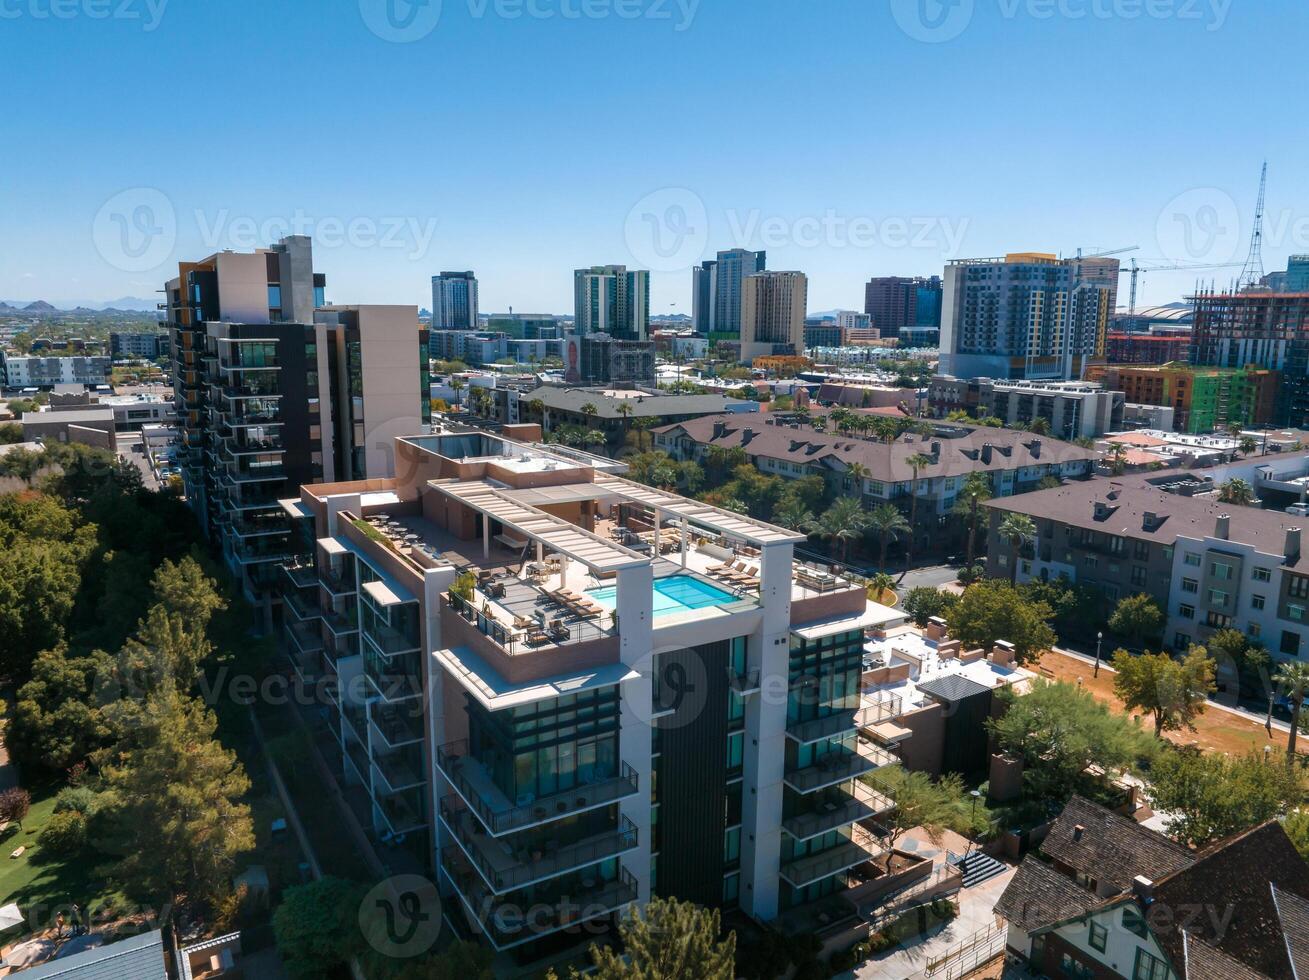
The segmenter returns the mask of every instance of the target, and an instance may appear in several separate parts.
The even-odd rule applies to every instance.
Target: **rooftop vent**
[[[1079,824],[1074,827],[1073,834],[1073,840],[1076,842],[1080,842],[1084,836],[1085,828],[1083,825]]]
[[[1215,522],[1215,527],[1214,536],[1220,539],[1225,540],[1229,539],[1230,533],[1230,514],[1223,513],[1218,515]]]

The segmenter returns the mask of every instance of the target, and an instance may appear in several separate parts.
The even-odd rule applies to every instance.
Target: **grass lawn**
[[[65,907],[76,901],[82,908],[93,911],[110,901],[121,906],[125,901],[95,869],[103,858],[81,855],[66,857],[45,853],[35,839],[52,816],[59,782],[51,781],[27,786],[32,795],[32,806],[20,829],[13,825],[0,836],[0,905],[16,901],[31,923],[33,915],[39,927],[51,924],[57,907]],[[5,935],[5,939],[11,941],[29,930],[26,926]],[[27,849],[20,858],[14,859],[7,856],[20,845]]]
[[[1254,751],[1262,752],[1265,745],[1270,745],[1275,753],[1285,754],[1288,734],[1275,728],[1270,735],[1263,725],[1211,705],[1195,722],[1196,731],[1165,732],[1164,737],[1177,744],[1195,746],[1204,751],[1218,751],[1239,756]],[[1113,691],[1114,672],[1102,664],[1098,677],[1093,677],[1093,667],[1076,658],[1048,650],[1035,669],[1056,680],[1080,683],[1099,700],[1109,704],[1118,711],[1126,714],[1126,707]],[[1305,753],[1309,739],[1302,736],[1297,743],[1297,751]],[[1145,718],[1144,723],[1148,730],[1153,730],[1151,719]]]

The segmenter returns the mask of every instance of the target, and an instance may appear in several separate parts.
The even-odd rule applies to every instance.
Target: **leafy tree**
[[[910,530],[906,553],[906,572],[912,564],[916,538],[916,515],[918,500],[918,485],[921,471],[934,463],[933,457],[920,453],[913,453],[906,461],[912,471],[911,488],[911,507],[909,519]]]
[[[1218,497],[1219,502],[1242,506],[1251,506],[1255,500],[1254,490],[1246,480],[1239,478],[1232,478],[1220,485]]]
[[[969,474],[956,498],[953,512],[964,519],[967,530],[966,560],[964,565],[972,566],[975,555],[976,535],[981,516],[980,505],[993,497],[990,479],[984,472],[976,471]]]
[[[774,523],[785,528],[802,531],[813,524],[814,520],[813,512],[806,507],[802,501],[794,498],[790,498],[780,502],[774,512]]]
[[[334,877],[326,877],[310,883],[288,888],[273,914],[273,927],[277,946],[290,977],[310,980],[331,975],[364,949],[364,939],[359,926],[359,908],[364,891],[357,883]]]
[[[255,846],[250,808],[239,801],[251,784],[235,755],[214,739],[216,720],[203,704],[166,687],[146,701],[140,720],[144,737],[129,745],[105,771],[105,784],[116,800],[115,822],[124,855],[113,872],[135,894],[169,897],[175,904],[183,899],[200,906],[210,904],[225,890],[238,856]]]
[[[1156,639],[1161,636],[1164,624],[1164,616],[1155,600],[1147,594],[1142,593],[1134,596],[1126,596],[1119,600],[1114,612],[1108,621],[1109,628],[1116,633],[1132,640],[1139,646],[1147,639]]]
[[[1024,664],[1038,658],[1042,652],[1055,644],[1057,637],[1048,624],[1053,612],[1045,603],[1029,601],[1010,584],[999,579],[988,579],[971,584],[946,614],[951,636],[959,640],[965,649],[990,649],[999,639],[1013,643],[1018,663]]]
[[[1030,602],[1041,602],[1048,606],[1053,612],[1052,625],[1059,636],[1083,634],[1091,627],[1102,620],[1103,595],[1098,590],[1082,585],[1075,585],[1063,577],[1050,580],[1034,579],[1022,584],[1018,588],[1023,597]]]
[[[621,954],[609,947],[591,946],[590,953],[594,966],[589,976],[604,980],[734,980],[736,937],[733,931],[721,940],[721,919],[718,909],[707,909],[673,898],[652,898],[643,911],[635,908],[618,925],[623,950]]]
[[[7,445],[15,444],[23,441],[23,432],[21,424],[13,422],[0,424],[0,444]]]
[[[1065,801],[1075,792],[1084,773],[1093,765],[1109,771],[1133,768],[1154,756],[1156,743],[1128,717],[1110,711],[1109,707],[1076,685],[1063,682],[1053,683],[1037,677],[1028,693],[1020,696],[1007,687],[996,692],[1006,709],[1000,717],[986,722],[1000,749],[1024,761],[1024,778],[1029,794],[1037,799]]]
[[[839,499],[810,526],[810,532],[826,540],[834,551],[838,551],[843,560],[848,557],[849,543],[860,536],[866,523],[860,501],[854,498],[844,497]]]
[[[1208,695],[1214,691],[1215,664],[1203,646],[1192,646],[1184,659],[1178,660],[1166,653],[1134,655],[1120,648],[1113,656],[1112,665],[1115,671],[1114,691],[1128,707],[1148,711],[1153,718],[1156,738],[1165,730],[1194,729],[1194,719],[1204,712]]]
[[[1239,450],[1243,456],[1249,456],[1254,454],[1258,448],[1258,443],[1252,436],[1246,435],[1240,438],[1239,445]]]
[[[959,595],[929,586],[919,586],[908,591],[901,606],[918,627],[926,627],[930,619],[937,617],[944,617],[947,613],[959,600]]]
[[[1127,446],[1121,443],[1113,443],[1106,455],[1106,462],[1113,476],[1120,476],[1125,472],[1128,464],[1128,451]]]
[[[1225,669],[1236,671],[1242,693],[1247,693],[1265,696],[1270,682],[1267,672],[1271,659],[1265,647],[1252,640],[1239,630],[1230,627],[1213,633],[1206,641],[1206,647],[1216,663],[1218,676],[1222,676]]]
[[[15,786],[0,791],[0,821],[16,823],[21,831],[22,822],[29,812],[31,804],[30,793],[25,789]]]
[[[363,958],[366,975],[370,978],[393,980],[495,980],[493,952],[485,946],[473,941],[455,941],[441,951],[425,958],[399,962],[392,958],[366,952]]]
[[[1044,436],[1048,436],[1051,430],[1051,426],[1049,420],[1042,416],[1037,416],[1031,420],[1028,426],[1028,431],[1035,435]]]
[[[879,505],[865,517],[864,528],[876,537],[879,543],[879,568],[885,569],[887,565],[886,555],[889,544],[912,531],[911,526],[899,509],[890,503]]]
[[[1300,715],[1306,696],[1309,692],[1309,665],[1295,662],[1287,662],[1281,665],[1273,680],[1276,685],[1283,688],[1290,703],[1292,716],[1288,738],[1287,761],[1288,765],[1295,759],[1297,738],[1300,726]]]
[[[1198,847],[1250,828],[1275,817],[1303,801],[1305,789],[1302,771],[1297,767],[1287,767],[1258,753],[1234,757],[1219,753],[1202,753],[1185,749],[1169,749],[1160,753],[1150,769],[1150,793],[1155,809],[1175,815],[1167,823],[1169,833],[1185,843]]]
[[[35,766],[54,771],[66,770],[112,744],[116,730],[103,709],[114,674],[114,659],[101,650],[82,657],[70,656],[66,646],[61,645],[38,655],[34,662],[31,679],[20,688],[11,724],[5,730],[6,746],[17,761],[26,766]]]
[[[1037,532],[1034,522],[1026,515],[1019,513],[1010,513],[1001,522],[997,531],[998,536],[1009,544],[1011,550],[1010,559],[1010,583],[1016,584],[1020,556],[1023,549],[1035,540]]]
[[[1309,810],[1298,808],[1287,814],[1282,820],[1283,828],[1303,859],[1309,860]]]
[[[901,765],[882,767],[863,778],[864,782],[894,802],[896,808],[889,814],[878,818],[880,824],[887,829],[887,847],[892,850],[905,832],[916,827],[922,827],[933,842],[939,844],[946,829],[967,834],[971,829],[964,804],[967,794],[962,778],[957,774],[948,774],[935,781],[925,772],[907,770]]]

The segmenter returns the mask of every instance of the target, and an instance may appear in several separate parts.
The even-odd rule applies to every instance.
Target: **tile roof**
[[[159,929],[48,962],[19,972],[23,980],[167,980],[162,935]]]
[[[1080,886],[1070,878],[1055,870],[1033,854],[1029,854],[1024,859],[994,907],[996,913],[1023,931],[1028,932],[1082,915],[1103,902],[1094,893]]]
[[[679,431],[700,445],[745,448],[750,455],[809,465],[822,464],[838,472],[857,462],[869,470],[869,479],[885,482],[908,482],[914,475],[908,461],[915,453],[933,457],[933,461],[919,471],[920,478],[960,476],[976,471],[1000,471],[1098,459],[1100,454],[1067,442],[1013,430],[941,424],[935,436],[903,435],[889,445],[876,439],[849,435],[817,432],[808,427],[769,424],[765,417],[750,415],[723,415],[698,418],[654,430],[658,435]],[[939,457],[933,454],[939,445]]]
[[[1190,933],[1184,933],[1185,974],[1186,980],[1266,980],[1263,975],[1221,952]]]
[[[647,417],[699,415],[726,412],[729,406],[743,404],[738,400],[715,394],[641,394],[637,397],[616,398],[605,394],[603,390],[546,385],[521,395],[519,401],[528,402],[539,399],[548,407],[562,411],[581,412],[583,406],[589,403],[596,407],[598,419],[619,419],[618,406],[625,403],[632,406],[632,418]]]
[[[1162,835],[1085,798],[1074,795],[1054,824],[1040,848],[1043,854],[1120,892],[1129,890],[1135,877],[1140,875],[1155,881],[1190,865],[1195,860],[1192,852]],[[1076,829],[1079,825],[1083,829],[1079,841]]]
[[[1297,977],[1309,977],[1309,901],[1293,892],[1284,891],[1273,885],[1273,897],[1286,938],[1286,946]]]

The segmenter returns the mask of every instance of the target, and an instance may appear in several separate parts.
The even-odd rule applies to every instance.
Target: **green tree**
[[[834,502],[810,527],[811,532],[828,542],[833,551],[838,551],[843,560],[848,557],[849,543],[860,536],[864,527],[865,520],[860,501],[854,498],[844,497]]]
[[[1148,639],[1156,639],[1161,636],[1164,624],[1164,616],[1155,600],[1147,594],[1142,593],[1132,596],[1126,596],[1119,600],[1114,612],[1108,621],[1109,628],[1117,634],[1133,641],[1136,646],[1140,646]]]
[[[1037,416],[1031,420],[1028,426],[1028,431],[1035,435],[1044,436],[1048,436],[1051,431],[1051,426],[1049,420],[1042,416]]]
[[[1005,640],[1013,644],[1018,662],[1024,664],[1039,658],[1041,653],[1055,644],[1057,637],[1048,624],[1053,612],[1045,603],[1028,601],[1012,585],[999,579],[987,579],[968,586],[959,600],[947,612],[946,616],[951,636],[960,641],[965,650],[978,648],[989,649],[999,640]]]
[[[887,829],[887,848],[892,851],[903,834],[910,829],[922,827],[933,842],[939,845],[946,830],[967,833],[974,829],[969,822],[969,810],[963,805],[968,796],[962,778],[957,774],[948,774],[936,780],[924,772],[906,770],[902,765],[883,767],[862,778],[864,782],[893,802],[895,806],[889,815],[878,816],[878,823]]]
[[[1282,820],[1283,828],[1303,859],[1309,860],[1309,810],[1300,807],[1287,814]]]
[[[911,483],[911,506],[909,520],[910,530],[906,552],[906,573],[912,565],[917,534],[916,515],[918,500],[918,488],[921,471],[934,463],[933,457],[920,453],[914,453],[907,458],[906,463],[910,466],[912,474]]]
[[[1178,660],[1166,653],[1134,655],[1122,649],[1115,652],[1111,661],[1115,672],[1114,691],[1129,709],[1135,708],[1149,713],[1153,718],[1156,738],[1165,730],[1194,729],[1194,719],[1204,712],[1208,695],[1214,691],[1215,664],[1203,646],[1191,646],[1185,659]]]
[[[866,516],[864,524],[866,530],[877,538],[879,545],[879,568],[884,569],[888,566],[886,557],[889,544],[904,534],[911,533],[911,526],[901,511],[892,504],[887,503],[878,506]]]
[[[1105,457],[1105,461],[1112,475],[1117,476],[1122,475],[1126,470],[1128,463],[1128,447],[1121,443],[1114,443],[1110,447]]]
[[[902,603],[903,611],[920,627],[926,627],[930,619],[937,617],[944,617],[959,600],[959,595],[929,586],[920,586],[909,590]]]
[[[1246,480],[1239,478],[1232,478],[1220,485],[1218,499],[1222,503],[1244,506],[1251,506],[1255,500],[1255,495],[1252,487]]]
[[[332,975],[364,949],[364,940],[359,924],[360,904],[364,896],[362,887],[357,883],[334,877],[325,877],[313,882],[288,888],[273,914],[273,930],[283,964],[291,977],[309,980]]]
[[[1303,802],[1305,789],[1303,773],[1298,767],[1288,767],[1259,753],[1233,757],[1220,753],[1203,753],[1186,749],[1168,749],[1159,754],[1150,768],[1150,795],[1154,809],[1174,815],[1167,823],[1169,833],[1185,843],[1197,847],[1246,830],[1274,817]]]
[[[774,523],[782,527],[802,532],[814,522],[814,515],[800,499],[790,498],[779,502],[778,506],[774,511]]]
[[[1036,677],[1029,692],[1020,696],[1007,686],[995,693],[1006,708],[999,718],[986,721],[999,749],[1024,761],[1024,780],[1029,797],[1063,802],[1072,796],[1087,770],[1094,765],[1108,772],[1135,768],[1153,757],[1157,743],[1127,717],[1113,712],[1088,692],[1073,683],[1052,683]]]
[[[103,709],[108,698],[116,693],[114,659],[100,650],[81,657],[70,656],[66,644],[38,654],[33,666],[31,679],[20,688],[11,723],[4,731],[6,747],[20,764],[62,772],[113,744],[116,729]]]
[[[255,847],[250,808],[239,801],[251,784],[235,755],[215,740],[216,718],[203,704],[166,687],[147,700],[140,718],[142,735],[105,769],[105,784],[116,800],[115,822],[124,856],[115,866],[114,875],[133,895],[168,897],[175,905],[182,901],[201,908],[212,905],[228,886],[237,857]]]
[[[976,535],[980,519],[980,505],[993,497],[990,479],[984,472],[976,471],[969,474],[955,501],[954,513],[964,519],[967,532],[966,557],[965,566],[972,566],[975,555]]]
[[[474,941],[455,941],[439,952],[420,959],[415,959],[397,964],[394,958],[366,951],[363,960],[365,976],[387,980],[495,980],[493,952],[485,946]]]
[[[1243,456],[1251,456],[1258,450],[1258,442],[1252,436],[1246,435],[1240,438],[1239,445],[1239,450]]]
[[[1300,716],[1306,696],[1309,691],[1309,664],[1294,662],[1287,662],[1282,664],[1273,678],[1273,682],[1284,690],[1291,707],[1292,716],[1288,738],[1287,760],[1288,766],[1295,758],[1297,738],[1300,726]]]
[[[1027,515],[1019,513],[1010,513],[1001,522],[997,530],[998,536],[1010,545],[1010,583],[1016,584],[1021,551],[1036,538],[1037,530],[1033,521]]]
[[[0,424],[0,444],[9,445],[19,443],[23,441],[23,432],[21,424],[13,422],[9,422]]]
[[[591,946],[590,953],[595,968],[588,975],[599,980],[732,980],[735,976],[736,933],[732,932],[721,938],[721,919],[718,909],[707,909],[673,898],[656,898],[650,900],[643,911],[633,906],[618,928],[622,942],[622,954],[609,947]]]

